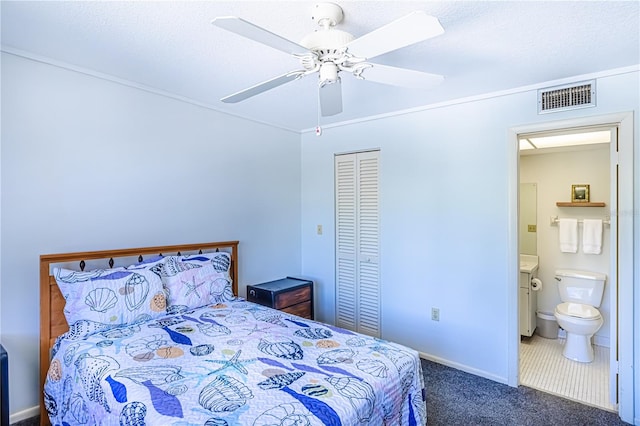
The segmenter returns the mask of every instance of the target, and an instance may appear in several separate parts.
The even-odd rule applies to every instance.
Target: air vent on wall
[[[557,86],[538,90],[538,113],[544,113],[591,107],[596,106],[595,85],[595,80],[582,82],[569,84],[570,85]]]

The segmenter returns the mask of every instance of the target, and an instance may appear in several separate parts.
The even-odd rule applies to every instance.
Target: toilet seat
[[[589,305],[571,302],[565,302],[556,306],[556,312],[561,315],[577,318],[585,320],[597,320],[601,318],[600,312],[594,307]]]

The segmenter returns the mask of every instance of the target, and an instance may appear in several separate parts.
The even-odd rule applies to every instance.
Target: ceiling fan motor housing
[[[300,44],[310,50],[316,52],[321,56],[328,53],[334,53],[340,50],[348,43],[356,39],[353,35],[344,31],[333,28],[330,29],[314,31],[303,38]]]
[[[355,39],[353,35],[347,32],[333,28],[343,20],[343,12],[341,7],[333,3],[317,3],[313,9],[312,19],[317,22],[321,29],[314,31],[303,38],[300,44],[310,50],[316,53],[321,61],[336,59],[343,54],[344,46]]]

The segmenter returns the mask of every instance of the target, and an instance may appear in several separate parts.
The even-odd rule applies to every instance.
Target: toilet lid
[[[597,309],[592,306],[578,303],[569,302],[565,302],[560,304],[556,308],[557,312],[563,315],[580,318],[587,319],[597,319],[601,317],[600,313]]]

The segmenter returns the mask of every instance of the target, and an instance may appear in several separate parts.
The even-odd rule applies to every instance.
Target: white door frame
[[[611,156],[611,168],[619,167],[618,188],[618,252],[618,304],[617,308],[618,320],[618,336],[619,372],[618,385],[619,415],[623,421],[633,424],[634,419],[633,356],[634,333],[633,320],[633,200],[633,112],[619,113],[532,124],[510,128],[508,132],[508,211],[508,252],[507,283],[517,283],[519,275],[518,220],[519,145],[518,134],[550,131],[589,126],[605,126],[609,125],[618,127],[618,156]],[[508,315],[510,319],[508,327],[509,336],[508,349],[508,384],[515,387],[519,385],[519,344],[520,338],[518,326],[518,285],[510,285],[508,289]],[[616,216],[613,205],[610,217]],[[610,267],[615,269],[615,264],[612,260]]]

